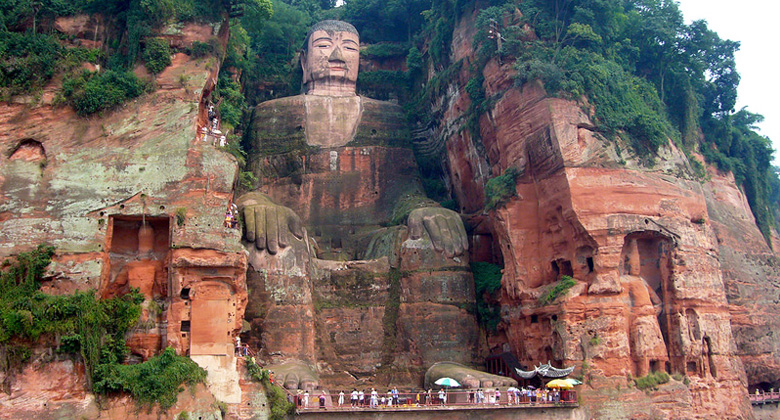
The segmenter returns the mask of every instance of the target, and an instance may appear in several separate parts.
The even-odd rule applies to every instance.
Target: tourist
[[[442,406],[446,405],[446,394],[443,388],[441,389],[440,389],[438,393],[438,397]]]
[[[469,389],[467,399],[468,404],[473,404],[474,402],[474,391],[471,389]]]
[[[370,406],[371,408],[375,408],[377,406],[378,402],[378,394],[377,392],[373,387],[370,396]]]
[[[304,409],[307,408],[308,408],[309,398],[309,391],[307,390],[305,390],[303,396],[303,405]]]
[[[496,405],[500,405],[500,399],[501,393],[499,388],[496,388],[495,391],[495,403]]]
[[[427,391],[426,400],[426,405],[431,405],[432,403],[432,389],[429,388]]]
[[[209,121],[213,121],[216,117],[216,113],[214,107],[214,105],[210,103],[209,105],[208,112],[208,117]]]
[[[359,406],[363,407],[365,404],[365,398],[364,400],[365,394],[363,390],[360,390],[358,393],[358,402]]]
[[[478,389],[476,397],[477,399],[477,403],[480,404],[484,403],[484,393],[482,389],[480,389],[482,388]]]
[[[325,409],[326,399],[326,395],[324,389],[321,393],[321,394],[319,397],[319,405],[320,409]]]
[[[397,387],[393,387],[392,391],[392,395],[393,405],[398,406],[399,404],[399,393],[397,389]]]
[[[225,217],[223,225],[227,228],[230,228],[232,224],[232,221],[233,217],[231,212],[229,211],[231,210],[227,210],[225,214]]]
[[[419,390],[416,391],[415,400],[415,404],[418,408],[421,404],[421,394]]]
[[[343,406],[345,397],[343,390],[341,392],[340,390],[338,401],[338,406],[341,407]]]
[[[353,408],[357,406],[358,402],[358,392],[357,390],[353,388],[353,390],[350,395],[350,399],[351,405]]]
[[[393,406],[393,394],[391,389],[388,389],[387,394],[387,399],[386,399],[388,408]]]

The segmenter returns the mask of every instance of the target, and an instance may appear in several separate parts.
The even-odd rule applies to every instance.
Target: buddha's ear
[[[310,71],[307,71],[306,63],[307,59],[307,50],[302,48],[299,54],[299,60],[300,64],[303,74],[302,80],[302,84],[305,85],[309,82],[310,76]]]

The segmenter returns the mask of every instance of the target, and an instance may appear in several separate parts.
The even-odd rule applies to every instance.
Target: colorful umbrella
[[[580,385],[582,385],[582,382],[576,379],[571,378],[567,378],[563,380],[569,383],[573,386]]]
[[[573,385],[565,380],[561,379],[555,379],[545,384],[549,388],[554,388],[569,389],[573,388]]]
[[[434,382],[437,385],[449,387],[460,387],[461,385],[454,379],[446,377],[444,377],[439,379]]]

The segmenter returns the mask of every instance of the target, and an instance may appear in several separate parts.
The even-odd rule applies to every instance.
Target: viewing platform
[[[472,402],[475,395],[467,391],[449,392],[446,397],[448,402],[444,404],[438,399],[437,392],[433,392],[431,403],[425,403],[425,393],[421,393],[420,403],[406,401],[416,401],[416,393],[399,394],[399,404],[388,406],[386,397],[385,403],[373,406],[369,404],[353,406],[350,402],[350,395],[345,392],[343,405],[338,405],[338,395],[314,392],[308,400],[308,406],[304,406],[304,398],[297,405],[296,416],[303,418],[354,419],[435,419],[462,420],[479,418],[492,419],[517,419],[521,414],[523,419],[570,419],[572,410],[579,407],[576,391],[567,391],[558,395],[558,401],[531,401],[528,396],[511,397],[511,402],[505,389],[501,391],[501,397],[498,402],[494,402],[486,395],[486,402]],[[320,396],[324,396],[324,403],[320,403]]]
[[[752,405],[778,404],[780,403],[780,391],[776,391],[774,392],[768,392],[757,394],[749,394],[749,398]]]

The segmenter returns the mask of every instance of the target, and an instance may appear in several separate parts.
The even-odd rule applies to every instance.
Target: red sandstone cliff
[[[503,321],[499,332],[489,338],[489,347],[511,350],[523,363],[575,364],[588,382],[583,388],[584,411],[596,418],[753,418],[746,397],[747,387],[777,383],[779,343],[772,333],[777,325],[778,262],[758,231],[743,196],[729,176],[713,172],[705,185],[688,176],[687,158],[670,144],[663,150],[664,160],[653,168],[643,167],[620,142],[606,142],[576,103],[548,97],[540,84],[513,87],[511,65],[490,61],[483,71],[485,93],[497,101],[481,118],[478,140],[459,125],[470,100],[462,90],[470,76],[465,65],[446,96],[436,100],[443,119],[434,135],[445,139],[451,187],[464,214],[483,209],[485,181],[511,167],[518,169],[517,196],[490,213],[473,216],[472,259],[502,261],[505,267],[501,298]],[[130,340],[139,356],[148,357],[167,342],[182,351],[220,344],[215,335],[236,332],[248,299],[242,274],[247,262],[237,246],[239,233],[221,228],[222,214],[231,195],[237,166],[229,156],[195,140],[202,91],[212,88],[217,63],[177,54],[173,65],[157,77],[159,90],[100,118],[80,119],[70,110],[44,104],[0,103],[0,143],[8,153],[0,154],[0,255],[13,254],[48,240],[60,250],[45,288],[57,292],[98,288],[106,297],[139,286],[148,299],[144,319],[160,325],[138,331]],[[329,370],[337,362],[360,374],[387,357],[380,334],[363,334],[360,350],[337,345],[343,336],[381,329],[390,279],[375,275],[376,267],[350,267],[351,271],[332,271],[318,278],[317,300],[338,302],[346,293],[331,286],[339,281],[365,300],[360,307],[320,307],[315,314],[316,340],[333,343],[322,345],[319,356],[336,380],[344,374]],[[90,417],[123,418],[131,409],[126,400],[112,400],[103,412],[83,390],[80,367],[66,360],[25,367],[10,395],[0,397],[3,408],[16,409],[17,418],[58,418],[63,411]],[[433,296],[415,292],[427,278],[416,272],[401,279],[404,317],[397,344],[405,354],[399,362],[419,364],[412,356],[437,350],[416,348],[414,318],[432,316],[423,304]],[[196,303],[225,316],[230,325],[192,339],[182,322],[191,322],[189,293],[213,297]],[[629,378],[644,375],[653,369],[686,374],[690,384],[675,381],[650,394],[631,388]],[[472,57],[473,20],[464,19],[453,34],[453,61]],[[552,304],[542,305],[538,299],[563,274],[574,276],[578,284]],[[213,399],[201,388],[196,397],[183,398],[176,410],[214,412]],[[154,232],[147,255],[139,257],[139,216],[145,213]],[[164,298],[171,303],[164,317],[149,313],[148,301]],[[79,33],[94,35],[90,20],[67,24]],[[470,298],[467,291],[451,290],[456,301]],[[177,209],[185,209],[182,224],[175,217]],[[241,403],[255,403],[245,391]],[[203,27],[184,32],[203,35]],[[180,74],[191,76],[182,87]],[[463,319],[461,312],[445,319]]]
[[[658,418],[716,418],[753,418],[746,396],[748,384],[743,362],[748,366],[751,383],[770,381],[775,372],[774,341],[754,326],[769,330],[773,324],[768,317],[752,315],[774,307],[773,297],[754,299],[755,290],[766,282],[757,270],[746,277],[743,262],[746,255],[765,269],[773,261],[743,201],[727,200],[738,189],[717,176],[704,187],[691,176],[686,157],[670,143],[663,148],[661,159],[653,168],[644,167],[620,141],[608,141],[594,130],[590,120],[577,103],[549,97],[539,83],[529,83],[521,88],[513,86],[511,63],[499,64],[494,58],[483,70],[485,92],[494,105],[479,119],[479,139],[461,125],[470,100],[463,89],[470,76],[465,65],[434,111],[445,117],[434,134],[445,140],[449,171],[454,193],[463,211],[471,213],[482,209],[485,181],[511,167],[518,170],[517,196],[485,215],[472,217],[480,243],[492,243],[505,267],[502,282],[502,322],[498,333],[489,338],[492,349],[508,349],[529,366],[549,360],[556,365],[577,365],[590,383],[582,394],[586,410],[597,417],[612,415],[631,417],[642,399],[629,389],[619,403],[604,398],[609,390],[633,384],[625,379],[659,370],[686,375],[691,382],[652,404]],[[454,31],[451,61],[472,58],[473,21],[466,17]],[[540,299],[562,275],[572,276],[578,283],[563,296],[545,306]],[[748,232],[750,249],[737,251],[735,243]],[[742,224],[729,224],[736,217]]]
[[[27,97],[0,103],[0,234],[0,257],[26,251],[41,243],[51,243],[58,250],[42,288],[49,293],[70,293],[76,290],[97,289],[102,298],[127,293],[130,287],[139,288],[145,299],[141,319],[128,341],[135,360],[148,359],[169,345],[211,370],[214,354],[233,362],[233,337],[241,330],[246,299],[246,258],[239,245],[239,231],[223,227],[224,214],[232,197],[239,166],[232,156],[199,139],[199,126],[205,119],[204,99],[213,91],[220,64],[216,57],[192,58],[180,51],[171,58],[173,63],[153,79],[156,89],[112,111],[85,118],[77,116],[71,108],[52,103],[59,82],[57,78],[45,88],[39,103],[28,103]],[[4,414],[16,418],[129,418],[137,409],[129,398],[110,398],[100,405],[85,389],[84,366],[43,348],[34,348],[32,362],[12,379],[10,393],[0,395]],[[193,395],[183,395],[169,413],[138,414],[159,419],[185,410],[212,416],[220,411],[216,400],[228,401],[239,385],[237,374],[233,390],[207,380],[210,390],[200,385]],[[183,48],[195,41],[206,42],[213,38],[224,47],[229,35],[227,26],[187,24],[169,39],[172,46]],[[90,45],[102,43],[101,18],[77,17],[57,20],[56,29]]]

